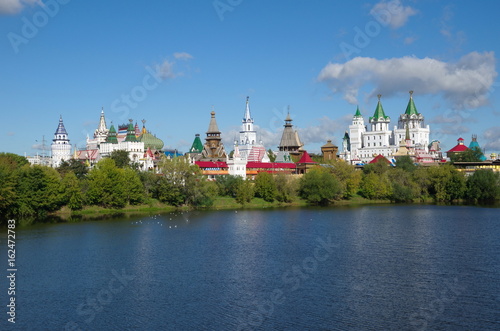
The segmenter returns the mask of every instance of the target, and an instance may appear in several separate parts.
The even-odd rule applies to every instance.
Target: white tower
[[[52,158],[52,167],[59,167],[62,161],[68,161],[71,157],[71,146],[68,137],[68,135],[63,123],[62,116],[60,116],[58,127],[54,135],[54,138],[51,146]]]
[[[109,131],[109,129],[107,129],[106,124],[103,108],[102,107],[100,118],[99,125],[97,129],[95,130],[94,134],[94,138],[98,144],[105,142]]]
[[[424,116],[420,113],[417,110],[412,97],[413,91],[410,91],[410,98],[406,110],[404,114],[400,115],[397,128],[394,129],[394,135],[395,143],[402,140],[406,138],[406,128],[408,125],[409,133],[409,138],[411,142],[411,146],[418,147],[423,149],[428,150],[430,129],[429,125],[426,126],[424,122]]]
[[[229,175],[238,176],[242,177],[244,180],[246,177],[246,166],[247,162],[246,159],[241,156],[239,149],[237,142],[234,147],[233,159],[228,158],[227,162]]]
[[[240,153],[242,158],[247,159],[250,152],[253,146],[257,144],[256,136],[256,132],[254,129],[254,121],[251,117],[249,106],[249,97],[247,96],[245,113],[242,122],[242,130],[240,131],[240,135],[238,144],[241,146]]]
[[[355,160],[359,158],[359,151],[363,146],[363,135],[366,130],[363,118],[359,110],[358,106],[356,112],[353,118],[352,123],[349,127],[349,135],[344,136],[348,148],[350,144],[350,160]]]
[[[392,151],[390,147],[391,143],[392,133],[389,129],[390,117],[385,115],[380,99],[381,95],[379,93],[377,106],[373,116],[369,118],[371,129],[363,135],[363,148],[366,150],[365,157],[373,158],[373,154],[381,154],[388,157]]]

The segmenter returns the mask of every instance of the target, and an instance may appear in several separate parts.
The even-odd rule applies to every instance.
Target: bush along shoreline
[[[90,170],[81,162],[74,160],[63,162],[59,168],[36,165],[30,165],[24,157],[9,153],[0,153],[0,211],[2,225],[9,219],[31,219],[32,224],[53,215],[65,219],[134,212],[165,212],[174,210],[260,208],[304,206],[316,205],[320,206],[377,203],[440,203],[463,202],[471,204],[498,203],[500,196],[500,174],[486,169],[478,170],[467,177],[450,163],[427,167],[415,166],[409,157],[401,157],[394,168],[383,161],[363,166],[362,171],[340,160],[331,161],[328,165],[310,169],[306,174],[299,176],[261,172],[252,180],[234,176],[221,176],[215,181],[209,181],[202,173],[198,166],[190,164],[185,157],[160,160],[158,165],[161,174],[139,171],[123,160],[123,155],[117,153],[100,161]]]

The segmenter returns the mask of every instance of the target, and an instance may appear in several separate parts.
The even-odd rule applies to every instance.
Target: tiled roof
[[[199,166],[201,168],[228,168],[228,167],[226,162],[216,161],[196,161],[195,164]]]
[[[248,162],[246,166],[247,166],[247,169],[251,168],[252,169],[256,169],[254,168],[261,169],[277,169],[281,168],[294,169],[297,167],[294,163],[288,163],[268,162]]]
[[[303,152],[301,159],[297,162],[300,163],[317,163],[313,161],[307,152],[308,151],[304,151],[304,154]]]
[[[383,156],[383,155],[380,154],[378,155],[368,163],[370,164],[375,163],[382,159],[386,161],[389,165],[391,163],[388,159]]]
[[[417,110],[412,97],[413,91],[410,91],[410,97],[405,113],[407,115],[419,115],[419,114]]]

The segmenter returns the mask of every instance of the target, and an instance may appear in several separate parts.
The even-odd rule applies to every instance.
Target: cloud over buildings
[[[456,109],[478,108],[488,103],[488,98],[497,75],[494,52],[472,52],[465,55],[456,62],[446,62],[427,57],[421,58],[410,56],[380,60],[368,57],[357,57],[344,63],[328,63],[321,71],[317,78],[319,82],[327,84],[334,93],[342,94],[345,100],[353,104],[358,103],[358,94],[361,88],[368,86],[373,88],[368,95],[372,97],[380,93],[386,97],[410,90],[414,90],[419,94],[439,95],[449,102],[451,108]]]
[[[184,71],[174,70],[174,66],[176,63],[176,61],[170,61],[166,58],[162,63],[154,65],[154,68],[158,76],[162,79],[172,79],[184,75],[185,73]],[[173,54],[174,59],[187,61],[193,59],[193,57],[191,54],[184,52],[177,52]]]
[[[485,138],[485,142],[484,144],[480,142],[480,146],[485,150],[487,154],[493,151],[497,152],[500,145],[500,126],[496,126],[494,127],[488,128],[483,134],[484,140]]]

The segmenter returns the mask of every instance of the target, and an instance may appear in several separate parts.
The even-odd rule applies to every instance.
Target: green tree
[[[159,199],[176,206],[183,204],[196,205],[209,205],[213,202],[215,185],[211,184],[207,184],[207,180],[202,174],[201,170],[198,166],[190,164],[187,157],[182,156],[171,159],[164,158],[158,163],[164,178],[161,182],[158,194]]]
[[[57,171],[62,175],[60,176],[64,177],[66,173],[70,172],[70,171],[74,173],[78,179],[82,179],[85,178],[86,174],[88,173],[88,169],[86,165],[82,162],[78,160],[72,159],[68,160],[70,161],[63,161],[57,169]]]
[[[13,215],[16,207],[18,195],[16,192],[16,185],[18,177],[17,174],[17,170],[29,162],[25,158],[15,154],[9,153],[0,153],[0,215],[8,217]]]
[[[23,156],[18,155],[13,153],[8,153],[0,152],[0,163],[4,164],[4,165],[8,166],[8,168],[12,170],[12,171],[21,167],[27,164],[29,164],[28,160]]]
[[[400,169],[402,169],[408,172],[413,172],[416,168],[416,166],[414,162],[409,155],[405,155],[397,158],[396,163],[396,167]]]
[[[130,159],[127,151],[123,150],[114,150],[110,155],[110,157],[115,163],[118,168],[123,168],[130,167]]]
[[[134,205],[138,204],[142,202],[144,198],[144,187],[137,172],[128,167],[124,169],[119,169],[123,176],[125,196],[127,203]]]
[[[117,167],[114,160],[110,158],[104,158],[98,162],[94,168],[88,173],[88,185],[87,196],[89,203],[109,208],[121,208],[125,206],[127,201],[126,192],[126,185],[122,171]]]
[[[171,182],[165,177],[163,176],[159,178],[158,183],[155,194],[155,196],[159,201],[175,206],[179,206],[185,203],[186,197],[183,192],[181,185],[176,185],[172,182]]]
[[[278,173],[275,177],[276,188],[277,190],[276,199],[280,202],[292,202],[297,195],[298,189],[298,181],[295,177],[281,173]]]
[[[255,184],[254,188],[255,192],[255,196],[259,197],[263,199],[268,202],[273,202],[277,194],[276,184],[273,177],[270,173],[266,172],[259,172],[256,177],[254,182]]]
[[[18,170],[18,176],[16,190],[18,198],[17,201],[17,213],[21,215],[35,215],[42,216],[49,212],[59,209],[64,203],[65,198],[64,193],[64,188],[61,183],[61,178],[58,172],[54,169],[49,167],[37,165],[31,166],[25,165]]]
[[[430,184],[429,187],[429,193],[438,201],[450,201],[462,198],[466,190],[466,182],[463,173],[456,170],[456,168],[449,164],[445,164],[440,166],[430,167],[428,170]]]
[[[363,173],[366,174],[373,172],[380,175],[384,173],[389,170],[391,166],[390,165],[386,160],[382,158],[377,161],[378,162],[372,163],[370,163],[363,166]]]
[[[236,190],[236,196],[235,198],[237,202],[243,205],[250,202],[254,196],[254,190],[253,185],[249,179],[247,179],[240,182]]]
[[[431,183],[430,178],[429,169],[424,167],[418,167],[411,173],[412,177],[412,180],[416,187],[416,196],[422,201],[426,200],[424,199],[428,197],[429,197],[429,190]]]
[[[465,151],[457,153],[452,153],[450,157],[450,160],[452,163],[457,162],[481,162],[481,158],[483,155],[482,151],[479,148],[475,147],[471,149],[466,149]]]
[[[191,205],[201,207],[208,207],[212,206],[217,196],[218,192],[218,188],[216,183],[207,180],[203,178],[204,179],[200,179],[200,180],[191,192],[191,195],[188,196],[187,202]]]
[[[275,162],[276,158],[276,156],[272,150],[270,149],[268,149],[267,152],[267,154],[269,158],[270,162]]]
[[[353,166],[342,160],[334,160],[330,163],[333,168],[329,168],[332,173],[337,179],[341,186],[342,197],[347,199],[355,195],[359,190],[360,184],[361,182],[362,172],[358,170]]]
[[[337,179],[333,175],[323,168],[316,168],[309,171],[301,178],[300,183],[299,195],[311,204],[326,205],[332,200],[338,197],[341,193],[341,187]]]
[[[417,198],[420,192],[418,186],[412,179],[411,173],[404,169],[404,167],[397,167],[387,172],[391,187],[390,194],[389,198],[393,201],[400,202],[410,202]]]
[[[157,198],[157,187],[159,183],[161,176],[152,172],[148,171],[139,171],[138,174],[144,188],[145,196],[149,198]]]
[[[477,201],[483,201],[494,200],[500,198],[500,174],[496,173],[489,169],[479,169],[474,172],[467,180],[467,185],[466,198]]]
[[[218,176],[216,183],[219,189],[219,193],[222,197],[223,196],[235,197],[237,188],[243,180],[243,178],[239,176],[228,175]]]
[[[371,171],[363,176],[362,181],[360,187],[360,192],[363,197],[370,199],[385,199],[390,198],[391,194],[391,186],[386,172],[380,174],[374,171]]]
[[[84,200],[80,184],[76,175],[71,171],[67,172],[62,180],[62,185],[64,188],[64,196],[65,194],[64,200],[69,209],[75,210],[83,209],[83,204]]]

